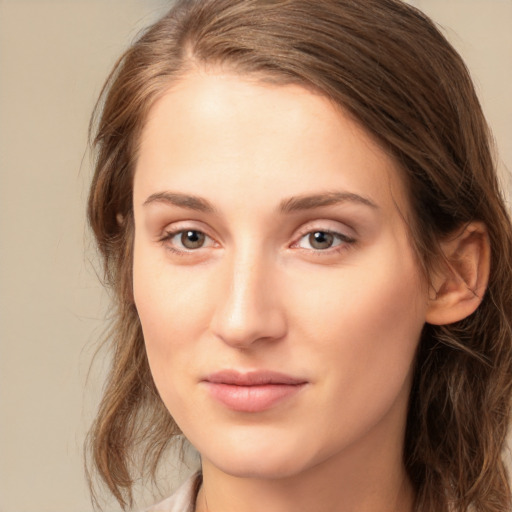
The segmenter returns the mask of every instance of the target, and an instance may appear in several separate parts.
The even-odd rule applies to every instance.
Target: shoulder
[[[202,481],[202,476],[199,472],[190,476],[175,492],[172,496],[146,509],[144,512],[194,512],[196,497]]]

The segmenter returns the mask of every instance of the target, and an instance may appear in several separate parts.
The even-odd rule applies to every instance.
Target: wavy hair
[[[108,339],[113,356],[103,398],[86,443],[91,464],[124,509],[132,503],[132,487],[136,473],[135,460],[153,477],[165,448],[180,432],[159,397],[150,374],[141,328],[132,293],[132,247],[133,241],[132,182],[140,135],[148,112],[156,100],[193,67],[218,67],[278,84],[299,84],[322,93],[346,110],[394,156],[409,195],[413,216],[410,222],[411,238],[427,277],[440,257],[439,240],[471,221],[482,221],[488,228],[491,250],[491,270],[488,288],[476,312],[460,322],[443,326],[425,325],[418,350],[406,428],[404,464],[417,493],[416,511],[423,512],[500,512],[511,509],[511,495],[503,455],[510,414],[512,346],[512,229],[497,179],[490,134],[468,72],[462,59],[430,20],[418,10],[398,0],[181,0],[161,19],[153,25],[121,56],[104,86],[91,123],[91,142],[96,152],[95,171],[89,195],[88,218],[104,264],[105,284],[112,289],[116,310]]]

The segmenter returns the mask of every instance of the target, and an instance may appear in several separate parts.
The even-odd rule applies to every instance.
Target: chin
[[[286,478],[297,474],[305,470],[310,466],[314,465],[315,453],[308,453],[304,448],[304,443],[290,439],[288,433],[288,440],[273,437],[261,438],[256,437],[243,439],[231,438],[218,443],[215,447],[207,447],[202,451],[200,446],[198,447],[203,459],[207,459],[215,467],[225,473],[238,478],[275,479]]]
[[[293,476],[301,472],[305,469],[301,464],[297,464],[292,457],[288,457],[284,460],[273,457],[270,458],[260,453],[257,457],[246,458],[242,457],[229,458],[223,457],[218,460],[211,461],[211,463],[224,473],[239,478],[266,479],[274,480],[281,479]]]

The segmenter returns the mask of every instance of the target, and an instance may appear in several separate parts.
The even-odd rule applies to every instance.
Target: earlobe
[[[473,222],[440,243],[445,258],[440,263],[439,268],[433,277],[425,322],[436,325],[444,325],[453,323],[463,319],[470,315],[477,309],[483,298],[488,283],[490,267],[490,245],[486,226],[480,222]]]

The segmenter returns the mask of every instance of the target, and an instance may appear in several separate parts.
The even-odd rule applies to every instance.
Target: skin
[[[325,98],[300,87],[270,85],[224,73],[196,71],[171,88],[152,108],[142,135],[134,182],[134,294],[153,376],[162,399],[185,435],[201,454],[204,479],[196,510],[215,512],[312,512],[366,512],[412,511],[413,494],[402,464],[403,437],[415,350],[428,312],[428,289],[421,274],[404,219],[410,210],[395,161],[356,122]],[[205,376],[223,369],[280,371],[307,382],[298,392],[262,412],[234,411],[212,397],[204,383]],[[345,194],[334,204],[281,211],[291,197],[319,196]],[[205,233],[203,245],[189,250],[182,246],[181,229]],[[311,232],[334,232],[330,249],[312,243]],[[212,211],[203,209],[205,200]]]

